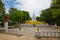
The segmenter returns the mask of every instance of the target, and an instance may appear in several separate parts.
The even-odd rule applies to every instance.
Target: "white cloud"
[[[31,18],[33,14],[32,14],[34,11],[35,15],[35,16],[39,16],[41,10],[48,8],[49,8],[51,1],[52,0],[19,0],[15,1],[21,4],[15,5],[14,6],[14,7],[20,10],[25,10],[30,12],[30,13]],[[7,1],[8,1],[9,0],[7,0]]]
[[[20,10],[26,10],[26,11],[29,11],[31,16],[34,14],[32,14],[33,13],[33,10],[36,16],[39,16],[41,10],[46,9],[46,8],[49,8],[51,2],[51,0],[17,0],[17,2],[22,3],[20,5],[18,5],[17,6],[15,5],[15,7],[17,7],[18,9],[20,9]],[[21,5],[22,4],[22,5]]]

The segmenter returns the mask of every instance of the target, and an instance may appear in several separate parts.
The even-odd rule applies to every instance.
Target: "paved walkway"
[[[60,40],[60,38],[39,38],[27,36],[22,36],[12,35],[0,33],[0,40]]]

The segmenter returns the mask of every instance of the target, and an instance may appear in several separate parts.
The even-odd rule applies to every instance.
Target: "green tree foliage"
[[[55,24],[56,23],[59,27],[60,23],[60,0],[52,0],[51,7],[47,9],[43,10],[42,11],[41,15],[40,16],[40,20],[47,22],[49,24]]]
[[[11,8],[9,11],[10,15],[9,19],[13,22],[17,23],[22,22],[22,16],[23,16],[21,11],[14,8]]]
[[[3,0],[0,0],[0,21],[2,26],[4,23],[4,18],[5,10],[5,6],[2,1]]]
[[[36,19],[38,21],[40,21],[40,17],[37,16]]]
[[[5,12],[5,6],[2,1],[3,0],[0,0],[0,15],[4,14]]]
[[[53,14],[53,19],[56,19],[53,21],[56,21],[54,22],[58,24],[56,25],[60,25],[60,0],[53,0],[52,3],[51,9],[52,7],[52,14],[53,12],[52,16]]]
[[[15,8],[10,8],[9,13],[12,14],[16,12],[18,10]]]
[[[9,10],[10,16],[10,20],[11,20],[17,23],[23,23],[27,20],[30,20],[29,12],[25,11],[18,10],[14,8],[12,8]]]
[[[23,15],[23,19],[24,23],[26,20],[30,20],[30,17],[29,12],[25,11],[22,11]]]
[[[50,8],[48,9],[42,10],[42,14],[40,16],[40,21],[43,21],[49,24],[53,24],[53,22],[51,21],[53,21],[51,9]]]
[[[5,10],[4,3],[3,5],[2,0],[0,0],[0,21],[2,21],[4,16]]]

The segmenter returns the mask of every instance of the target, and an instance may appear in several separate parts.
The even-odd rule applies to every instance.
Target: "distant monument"
[[[36,21],[35,13],[33,11],[32,21]]]

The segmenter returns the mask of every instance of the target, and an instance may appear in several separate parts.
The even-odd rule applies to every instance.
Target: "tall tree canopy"
[[[5,9],[5,7],[2,1],[3,0],[0,0],[0,21],[3,21],[4,17]]]
[[[60,25],[60,0],[52,0],[51,7],[47,9],[43,10],[42,11],[41,15],[40,16],[40,20],[44,21],[50,24],[54,24],[57,23],[55,24]]]
[[[2,1],[3,0],[0,0],[0,15],[5,13],[5,7]]]
[[[10,8],[9,12],[10,14],[10,20],[14,21],[18,23],[23,23],[27,20],[30,20],[29,12],[25,11],[18,10],[14,8]]]
[[[3,0],[0,0],[0,24],[3,25],[4,23],[4,18],[5,10],[5,6],[3,2],[1,1]]]
[[[50,8],[48,9],[42,10],[42,14],[40,16],[40,21],[43,21],[49,24],[52,24],[52,20],[53,21],[51,9]]]
[[[52,3],[52,7],[51,5],[52,11],[53,15],[52,13],[54,19],[56,19],[53,21],[56,21],[54,22],[58,24],[56,25],[60,25],[60,0],[53,0]]]

